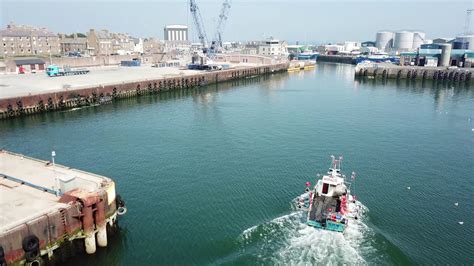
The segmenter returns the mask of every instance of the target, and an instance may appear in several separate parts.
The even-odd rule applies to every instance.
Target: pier
[[[438,67],[403,66],[400,66],[387,63],[372,63],[368,64],[360,64],[355,67],[355,78],[370,78],[393,79],[425,80],[446,81],[457,83],[465,83],[469,84],[474,82],[473,75],[474,69],[470,68],[460,68]]]
[[[1,150],[0,155],[0,228],[0,265],[24,265],[43,265],[44,261],[54,260],[66,253],[71,253],[65,249],[74,249],[74,243],[83,246],[80,250],[84,250],[89,254],[95,254],[97,247],[107,247],[107,234],[116,227],[117,217],[126,211],[123,201],[116,194],[114,181],[109,178],[56,164],[52,161],[42,161],[19,154]]]
[[[91,72],[87,75],[58,77],[47,77],[41,74],[34,74],[27,76],[16,75],[2,78],[0,98],[0,119],[11,118],[50,111],[63,110],[90,105],[97,105],[110,102],[118,99],[158,93],[175,89],[198,87],[221,82],[269,74],[288,70],[288,63],[278,63],[276,64],[265,64],[254,66],[241,66],[224,70],[212,71],[183,70],[175,68],[153,68],[149,67],[129,68],[115,67]]]

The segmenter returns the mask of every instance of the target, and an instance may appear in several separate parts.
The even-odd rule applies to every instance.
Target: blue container
[[[137,67],[141,65],[141,64],[140,60],[133,60],[129,61],[121,61],[121,66],[132,67]]]

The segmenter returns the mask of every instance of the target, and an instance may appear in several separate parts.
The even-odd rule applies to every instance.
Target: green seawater
[[[116,181],[117,191],[126,201],[128,213],[120,218],[121,233],[109,239],[109,247],[92,256],[79,255],[66,261],[67,265],[161,265],[224,264],[228,265],[319,264],[379,264],[474,265],[474,104],[473,87],[427,82],[383,82],[379,80],[354,80],[354,67],[349,65],[318,64],[315,70],[295,73],[283,73],[192,89],[174,91],[115,102],[104,106],[30,116],[20,119],[0,121],[0,147],[27,155],[48,160],[52,149],[56,151],[58,163],[111,177]],[[351,224],[345,234],[316,230],[301,223],[301,216],[292,209],[290,202],[304,191],[306,181],[314,182],[317,173],[327,172],[332,154],[344,156],[343,171],[349,175],[353,170],[358,174],[353,191],[366,208],[364,216],[357,222]]]

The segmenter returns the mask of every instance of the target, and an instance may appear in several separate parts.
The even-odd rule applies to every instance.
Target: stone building
[[[76,33],[74,34],[73,34],[72,38],[61,35],[60,40],[61,54],[68,54],[72,52],[74,52],[82,54],[88,54],[88,50],[87,39],[86,37],[79,37]]]
[[[45,28],[39,28],[27,25],[18,25],[11,23],[7,25],[6,29],[0,30],[0,38],[1,42],[0,49],[0,56],[9,57],[35,55],[56,55],[61,53],[59,38],[56,34]]]
[[[142,38],[133,38],[134,46],[134,53],[140,55],[144,53],[144,42]]]
[[[125,55],[129,55],[134,53],[135,44],[133,38],[127,34],[119,33],[113,33],[111,34],[112,42],[112,46],[113,54]]]
[[[111,34],[106,30],[101,30],[97,31],[94,29],[90,29],[90,30],[87,34],[87,38],[88,48],[89,54],[93,56],[104,55],[109,55],[113,53],[113,42]]]
[[[151,37],[152,38],[146,38],[143,42],[143,53],[146,55],[152,54],[156,54],[163,53],[164,49],[164,43],[159,40],[155,38]]]

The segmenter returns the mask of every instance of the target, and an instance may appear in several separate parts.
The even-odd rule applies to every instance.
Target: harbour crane
[[[195,0],[190,0],[190,11],[192,15],[194,23],[196,27],[197,32],[200,42],[203,46],[205,50],[207,46],[207,36],[205,30],[204,25],[201,14],[199,8],[196,3]]]
[[[227,21],[228,16],[231,5],[231,0],[224,0],[223,4],[222,5],[221,10],[217,24],[215,35],[213,41],[212,39],[211,47],[211,51],[217,52],[216,51],[217,49],[222,47],[223,45],[222,40],[222,36],[226,21]]]
[[[190,9],[200,42],[202,44],[204,53],[208,53],[208,57],[214,55],[221,46],[222,48],[222,35],[224,27],[228,17],[229,10],[231,6],[231,0],[224,0],[222,5],[217,24],[216,31],[214,37],[211,42],[210,46],[208,46],[208,41],[204,25],[200,11],[198,6],[195,0],[190,0]]]

